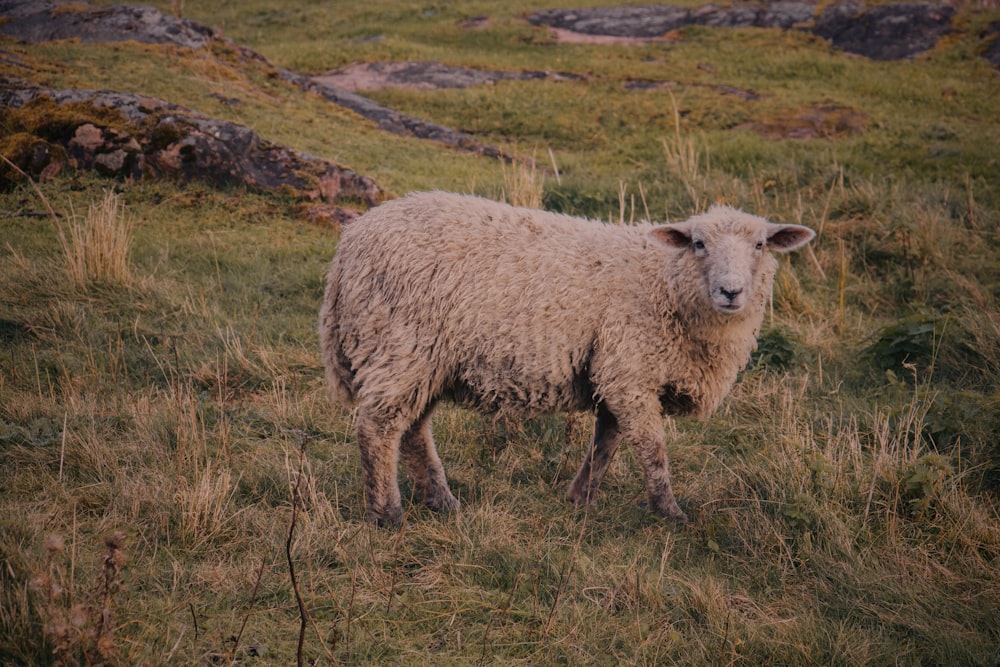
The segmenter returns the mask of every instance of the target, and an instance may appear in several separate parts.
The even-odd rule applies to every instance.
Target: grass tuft
[[[502,162],[503,184],[503,190],[500,199],[514,206],[538,209],[542,207],[544,196],[544,172],[540,170],[534,157],[522,157],[513,159],[508,167],[506,162]]]

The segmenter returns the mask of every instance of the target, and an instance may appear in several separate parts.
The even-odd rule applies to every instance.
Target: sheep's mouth
[[[725,302],[727,303],[715,303],[715,307],[718,312],[725,314],[735,314],[739,312],[743,309],[744,305],[745,304],[739,303]]]

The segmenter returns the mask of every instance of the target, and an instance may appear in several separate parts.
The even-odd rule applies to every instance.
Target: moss
[[[158,151],[163,150],[186,135],[185,131],[176,123],[154,123],[151,118],[146,125],[152,125],[152,128],[148,134],[149,138],[147,146],[147,150],[152,151]]]
[[[92,11],[94,7],[85,3],[68,3],[64,4],[60,4],[53,8],[52,13],[53,16],[61,14],[66,14],[73,13],[78,14]]]
[[[0,137],[0,153],[23,172],[34,178],[61,168],[66,159],[66,151],[62,146],[50,143],[30,133],[23,131]],[[5,189],[23,180],[23,176],[4,162],[0,166],[0,189]]]
[[[89,123],[99,126],[126,131],[130,131],[131,125],[119,110],[109,107],[97,107],[89,103],[77,102],[58,104],[49,97],[39,96],[22,107],[0,107],[0,125],[7,131],[28,133],[51,142],[65,143],[71,138],[79,126]]]

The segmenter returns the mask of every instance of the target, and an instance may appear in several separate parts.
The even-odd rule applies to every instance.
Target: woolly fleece
[[[669,486],[662,415],[709,415],[726,396],[753,349],[778,262],[763,247],[787,252],[813,237],[808,228],[774,223],[722,206],[677,225],[616,226],[530,209],[517,208],[474,197],[430,191],[384,203],[345,227],[331,267],[319,325],[326,374],[336,401],[357,408],[369,516],[379,521],[402,521],[396,470],[400,448],[416,487],[430,507],[449,511],[459,504],[450,493],[430,436],[430,412],[440,398],[488,412],[530,415],[558,411],[598,409],[594,443],[569,492],[579,504],[590,500],[622,436],[634,445],[645,470],[652,510],[685,521]]]

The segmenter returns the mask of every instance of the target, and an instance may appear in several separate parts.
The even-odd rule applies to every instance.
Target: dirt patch
[[[859,110],[829,102],[825,102],[803,109],[781,112],[773,117],[741,125],[736,128],[750,130],[769,138],[792,139],[835,139],[858,134],[863,132],[868,122],[868,116]]]
[[[604,45],[627,44],[637,44],[654,42],[659,41],[666,41],[668,38],[667,34],[655,37],[636,37],[609,35],[593,34],[589,34],[561,28],[551,28],[557,42],[571,44],[589,44]]]
[[[491,85],[503,81],[580,79],[578,76],[540,71],[502,71],[455,67],[435,62],[374,62],[356,64],[313,78],[313,82],[353,92],[371,91],[389,88],[399,88],[415,90],[432,90],[452,88],[463,88],[480,85]]]

